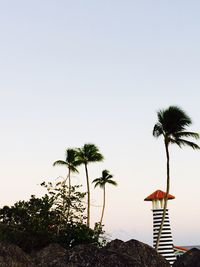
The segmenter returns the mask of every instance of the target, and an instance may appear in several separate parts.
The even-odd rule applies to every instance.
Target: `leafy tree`
[[[83,164],[85,168],[86,177],[87,187],[87,200],[88,204],[87,209],[87,226],[90,227],[90,187],[88,169],[88,164],[94,162],[99,162],[103,160],[104,158],[102,154],[100,152],[96,145],[88,143],[89,144],[85,144],[82,148],[77,148],[77,160],[78,164]]]
[[[67,179],[68,179],[68,201],[70,201],[71,188],[71,173],[75,173],[76,171],[78,174],[77,165],[77,159],[76,150],[69,148],[66,151],[66,159],[64,160],[58,160],[53,163],[53,166],[66,166],[68,170],[68,171],[67,177],[64,181],[65,184]],[[70,211],[70,202],[69,202],[67,206],[68,206],[68,211],[67,218],[68,218]]]
[[[66,193],[69,189],[64,179],[63,181],[60,181],[54,184],[51,182],[45,183],[44,181],[41,185],[47,189],[48,193],[53,199],[53,207],[59,214],[60,222],[59,224],[61,228],[63,224],[67,224],[68,222],[79,223],[84,223],[85,217],[84,215],[85,207],[83,204],[83,200],[86,194],[85,192],[80,192],[81,185],[79,185],[71,186],[71,191],[70,198],[69,200],[69,195]],[[67,211],[69,211],[68,207],[70,204],[70,212]]]
[[[114,176],[110,174],[108,170],[103,170],[102,173],[102,177],[97,178],[93,180],[93,183],[95,183],[95,187],[99,186],[99,187],[103,189],[103,205],[102,212],[100,220],[100,227],[102,224],[103,218],[105,207],[105,190],[106,184],[110,184],[116,186],[117,184],[117,182],[112,179],[113,177]]]
[[[13,243],[21,247],[26,251],[34,250],[35,249],[39,249],[44,246],[48,244],[54,240],[53,232],[54,232],[53,226],[57,224],[58,215],[57,212],[51,209],[53,204],[53,198],[46,195],[41,198],[37,198],[32,195],[29,201],[20,201],[16,203],[11,207],[5,206],[0,210],[0,241],[5,240]]]
[[[68,197],[65,192],[67,185],[64,183],[59,182],[55,185],[48,183],[41,184],[46,187],[49,193],[41,198],[36,198],[35,196],[31,196],[30,200],[26,201],[20,201],[16,203],[11,207],[5,206],[0,210],[0,241],[7,241],[17,245],[27,252],[30,252],[34,250],[38,250],[52,242],[60,244],[65,248],[69,248],[75,245],[86,243],[91,243],[99,246],[102,242],[100,236],[102,233],[102,229],[96,229],[92,230],[83,223],[84,219],[83,213],[85,208],[82,203],[85,193],[79,192],[79,186],[71,187],[72,191],[71,190],[70,201],[71,205],[70,214],[68,220],[66,218],[66,210],[63,205],[63,201],[65,202]]]
[[[167,162],[167,178],[166,195],[164,200],[164,204],[163,215],[160,227],[156,244],[156,251],[158,248],[160,239],[163,226],[166,213],[168,197],[169,192],[170,188],[170,165],[169,144],[176,144],[181,148],[184,146],[188,146],[194,149],[199,149],[199,145],[186,139],[190,137],[197,139],[199,138],[199,134],[195,132],[191,132],[186,130],[188,126],[190,126],[192,122],[191,118],[180,108],[176,106],[170,106],[169,108],[160,110],[157,113],[158,121],[155,125],[153,129],[153,136],[158,137],[162,136],[164,138],[164,142],[166,154]]]

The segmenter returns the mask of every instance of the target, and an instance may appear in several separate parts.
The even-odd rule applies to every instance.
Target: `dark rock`
[[[66,266],[75,266],[79,267],[88,266],[94,266],[93,264],[99,252],[99,249],[93,245],[89,244],[85,244],[83,245],[79,245],[69,250],[68,259],[68,265]]]
[[[15,245],[4,242],[0,242],[0,267],[34,267],[33,261],[31,260],[30,256],[25,253],[25,252]]]
[[[35,260],[35,265],[38,267],[66,267],[66,265],[68,261],[67,250],[66,250],[61,246],[58,244],[51,244],[43,249],[42,249],[38,252],[34,254],[32,254],[32,256]]]
[[[200,267],[200,250],[195,248],[192,249],[188,251],[177,259],[177,260],[173,265],[173,267]]]
[[[69,251],[69,263],[67,267],[116,267],[141,267],[133,258],[127,255],[123,255],[117,252],[111,251],[105,249],[99,249],[95,247],[92,245],[79,245]]]
[[[52,244],[45,248],[37,252],[33,253],[29,256],[16,246],[0,243],[0,267],[168,267],[170,266],[163,257],[158,254],[153,248],[145,244],[135,240],[132,240],[125,242],[118,240],[114,240],[105,247],[103,248],[97,248],[96,246],[89,244],[79,245],[69,250],[64,249],[63,247],[57,244]]]
[[[168,262],[150,246],[141,242],[132,239],[126,242],[125,242],[118,240],[111,241],[105,248],[105,249],[109,251],[113,251],[118,253],[121,255],[127,255],[133,259],[139,265],[134,265],[132,266],[151,267],[168,267],[170,266]]]
[[[68,263],[67,267],[127,267],[170,267],[169,263],[161,256],[151,247],[145,244],[135,240],[131,240],[127,242],[124,242],[120,240],[115,240],[110,242],[106,247],[99,249],[91,245],[80,245],[70,250],[69,253]]]

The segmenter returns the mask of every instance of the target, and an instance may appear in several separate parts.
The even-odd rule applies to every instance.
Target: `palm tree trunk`
[[[87,165],[86,163],[85,165],[86,178],[87,182],[87,191],[88,199],[87,214],[87,226],[90,227],[90,192],[89,179]]]
[[[100,222],[100,227],[102,224],[103,218],[105,207],[105,186],[104,184],[103,191],[103,205],[101,217]]]
[[[68,221],[69,216],[71,205],[71,199],[70,201],[71,193],[71,171],[69,166],[68,173],[68,187],[69,185],[68,194],[68,206],[66,219],[68,223]]]
[[[158,235],[156,243],[156,245],[155,249],[158,250],[158,248],[161,236],[162,230],[163,227],[166,214],[167,205],[168,201],[168,198],[170,186],[170,173],[169,156],[169,143],[165,138],[165,145],[167,161],[167,179],[166,194],[164,200],[164,206],[162,219]]]

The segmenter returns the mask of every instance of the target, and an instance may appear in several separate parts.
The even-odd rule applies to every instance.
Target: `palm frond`
[[[173,135],[175,138],[186,137],[191,137],[196,139],[200,139],[198,138],[200,137],[198,133],[194,132],[193,132],[181,131],[183,132],[178,132],[173,134]]]
[[[66,161],[60,160],[58,160],[54,162],[53,165],[53,166],[62,165],[67,165],[68,167],[68,163]]]
[[[92,181],[92,183],[96,183],[100,181],[101,180],[101,176],[100,178],[97,178]]]
[[[113,174],[112,176],[108,170],[103,170],[102,173],[102,178],[104,179],[108,179],[113,177]]]
[[[97,146],[93,144],[89,143],[87,143],[81,148],[77,148],[77,164],[87,164],[91,162],[96,162],[103,161],[104,157],[103,156],[100,152]]]
[[[100,183],[96,183],[94,187],[95,189],[98,185],[101,189],[102,188],[106,185],[104,183],[98,182]]]
[[[181,149],[182,147],[182,145],[175,139],[170,137],[168,140],[169,140],[169,143],[178,145]]]
[[[181,138],[177,139],[174,139],[172,143],[176,143],[176,144],[180,146],[178,147],[187,146],[188,146],[194,149],[200,149],[200,148],[196,143],[183,139],[179,139]]]
[[[104,185],[104,184],[101,177],[99,178],[94,179],[92,183],[95,183],[94,188],[98,187],[96,186],[103,187]]]
[[[155,124],[153,130],[153,135],[154,137],[158,137],[163,134],[164,134],[163,129],[161,123],[159,123],[159,122]]]
[[[112,180],[107,180],[107,183],[111,184],[115,186],[117,186],[118,185],[116,181]]]
[[[113,175],[107,170],[103,170],[102,173],[102,177],[97,178],[93,180],[93,183],[95,183],[95,186],[94,187],[98,186],[102,188],[105,187],[106,184],[108,183],[116,186],[117,184],[117,182],[113,180],[112,181]]]
[[[78,170],[74,165],[70,164],[69,167],[71,171],[71,172],[78,173],[80,172]]]
[[[162,126],[164,132],[169,135],[174,133],[177,132],[184,131],[186,127],[190,125],[192,122],[191,118],[179,107],[177,106],[170,106],[169,108],[161,110],[159,110],[157,114],[158,118],[158,124],[159,122]]]

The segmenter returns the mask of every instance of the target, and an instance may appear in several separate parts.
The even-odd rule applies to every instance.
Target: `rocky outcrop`
[[[42,250],[35,255],[35,261],[37,266],[46,267],[100,267],[168,267],[170,266],[163,257],[158,254],[153,248],[145,244],[135,240],[131,240],[127,242],[125,242],[118,240],[114,240],[105,247],[100,249],[94,246],[89,244],[81,245],[75,247],[67,251],[57,245],[52,245]]]
[[[170,266],[168,262],[150,246],[141,242],[132,239],[126,242],[125,242],[118,240],[111,241],[106,247],[105,249],[111,251],[116,252],[120,255],[127,255],[132,258],[140,265],[137,266],[150,267],[159,267]]]
[[[79,245],[69,250],[67,250],[57,244],[52,244],[45,248],[37,252],[31,254],[31,256],[26,254],[19,248],[11,244],[0,243],[0,267],[168,267],[170,266],[163,257],[158,254],[153,248],[136,240],[132,240],[125,242],[118,240],[114,240],[105,247],[103,248],[98,248],[91,244]]]
[[[195,248],[192,249],[184,254],[178,258],[176,262],[173,265],[173,267],[200,267],[200,250]]]
[[[32,256],[34,260],[35,266],[40,267],[66,267],[66,265],[68,262],[68,255],[67,250],[66,250],[61,246],[57,244],[51,244],[48,246],[36,253],[32,254]]]
[[[4,242],[0,242],[0,266],[3,267],[35,267],[35,266],[30,256],[25,253],[25,252],[15,245]]]

